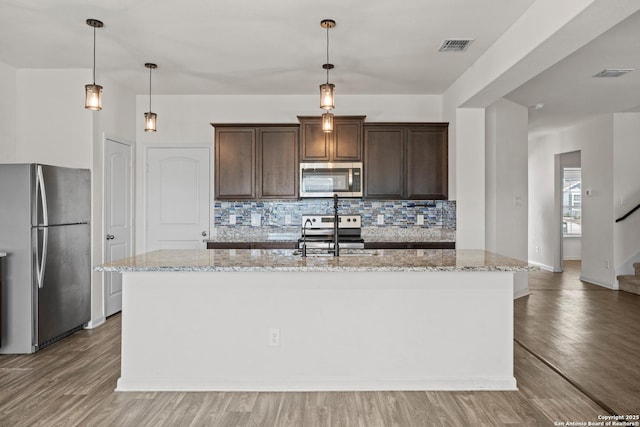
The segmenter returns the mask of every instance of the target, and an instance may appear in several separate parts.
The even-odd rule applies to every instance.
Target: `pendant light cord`
[[[93,26],[93,33],[94,31],[93,38],[93,84],[95,87],[95,82],[96,54],[96,28],[97,27]]]
[[[327,59],[326,60],[327,68],[326,66],[327,80],[327,84],[329,84],[329,38],[329,30],[330,26],[328,23],[326,28],[327,30],[326,36],[327,40],[326,46],[327,46],[326,57]]]
[[[152,67],[149,67],[149,103],[149,112],[151,112],[151,77]]]

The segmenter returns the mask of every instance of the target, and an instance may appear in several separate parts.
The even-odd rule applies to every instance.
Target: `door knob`
[[[115,239],[115,236],[111,234],[107,234],[106,237],[107,240],[111,240]]]
[[[204,237],[208,236],[207,235],[207,232],[206,231],[202,231],[201,235]]]

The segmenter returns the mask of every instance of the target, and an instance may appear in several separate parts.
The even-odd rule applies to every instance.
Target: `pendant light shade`
[[[156,125],[157,114],[152,112],[146,112],[144,113],[145,121],[145,132],[156,132],[157,130],[157,123]]]
[[[335,108],[334,103],[334,91],[335,85],[330,83],[325,83],[320,85],[320,97],[321,101],[320,104],[320,108],[327,110],[331,110]]]
[[[152,69],[157,68],[157,65],[153,63],[145,63],[145,67],[149,68],[149,111],[144,113],[145,121],[145,132],[157,132],[157,114],[151,111],[151,75]]]
[[[85,85],[85,108],[90,110],[97,111],[102,110],[102,99],[101,99],[103,87],[95,83],[95,69],[96,47],[96,28],[103,28],[103,22],[95,19],[87,19],[86,21],[87,25],[93,27],[93,83]]]
[[[331,112],[327,112],[323,114],[322,115],[322,130],[327,133],[334,131],[333,130],[334,116]]]
[[[85,87],[85,108],[91,110],[98,111],[102,109],[101,99],[102,91],[103,87],[99,85],[95,84],[86,84]]]

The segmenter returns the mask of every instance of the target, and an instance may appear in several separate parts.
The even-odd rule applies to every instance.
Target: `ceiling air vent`
[[[440,52],[461,52],[466,50],[469,45],[473,42],[473,39],[448,39],[444,41],[439,49]]]
[[[593,77],[601,78],[604,77],[618,77],[625,74],[636,70],[632,68],[622,68],[620,69],[605,69],[594,75]]]

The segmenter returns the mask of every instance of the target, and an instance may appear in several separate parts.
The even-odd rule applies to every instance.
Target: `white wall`
[[[141,213],[144,212],[144,151],[146,146],[161,145],[208,145],[213,149],[214,129],[210,123],[298,123],[297,115],[320,115],[321,111],[318,106],[319,101],[316,95],[270,96],[240,95],[226,96],[204,95],[152,95],[152,111],[158,114],[158,131],[154,133],[144,133],[143,115],[149,108],[149,95],[137,95],[135,121],[137,142],[136,195],[136,253],[144,252],[144,219]],[[336,115],[366,115],[366,122],[398,121],[435,122],[443,121],[440,95],[342,95],[336,97]],[[211,200],[213,200],[213,186],[211,186]],[[450,166],[456,160],[449,158]]]
[[[456,249],[485,249],[485,109],[457,109],[455,116],[456,145],[455,149],[456,193],[456,210],[457,214],[456,233]]]
[[[583,195],[582,244],[582,280],[614,288],[613,249],[613,210],[611,200],[613,192],[613,115],[602,115],[572,127],[554,133],[532,137],[529,142],[529,258],[531,262],[553,269],[561,265],[560,255],[561,229],[560,207],[561,199],[558,195],[559,190],[555,183],[560,170],[559,154],[581,149]],[[593,194],[587,197],[583,191],[590,188]]]
[[[614,186],[613,197],[614,215],[617,219],[625,214],[640,202],[640,145],[639,141],[640,129],[640,113],[616,113],[613,119],[614,123],[613,152],[614,163],[613,176]],[[623,274],[633,274],[632,262],[640,262],[640,212],[636,212],[623,221],[614,225],[614,265],[616,269],[616,275]]]
[[[92,152],[92,112],[84,109],[84,85],[91,80],[91,70],[29,69],[19,69],[17,73],[16,162],[35,162],[70,167],[91,168],[93,163]]]
[[[528,260],[528,112],[526,108],[502,98],[486,110],[485,181],[486,200],[485,237],[487,250],[507,256],[523,260]]]
[[[15,162],[16,152],[16,101],[17,97],[16,84],[16,77],[17,79],[16,69],[4,63],[0,62],[0,101],[0,163],[11,163]]]

